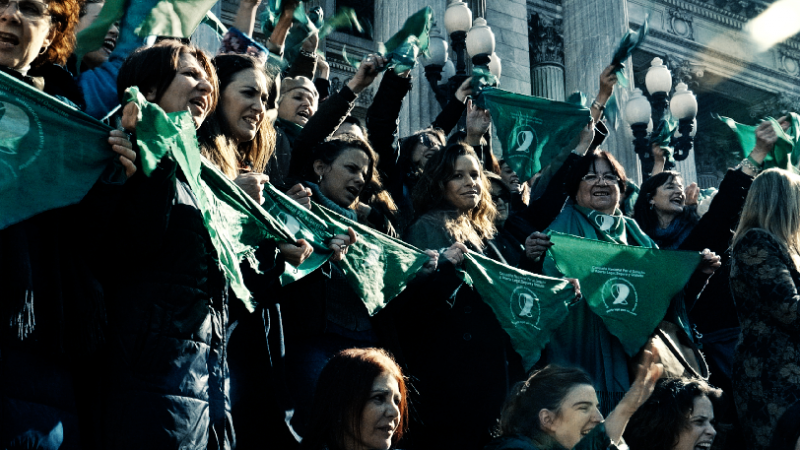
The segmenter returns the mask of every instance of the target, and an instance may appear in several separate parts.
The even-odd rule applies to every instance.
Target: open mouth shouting
[[[189,100],[189,109],[191,113],[194,117],[203,117],[205,116],[209,106],[209,102],[206,96],[201,95],[193,98]]]
[[[297,120],[300,122],[304,125],[306,124],[312,115],[311,110],[306,107],[302,107],[297,110],[296,115],[299,119]]]
[[[13,34],[2,32],[0,32],[0,49],[5,48],[12,48],[19,44],[19,38]]]
[[[699,443],[695,445],[694,450],[708,450],[712,447],[713,439],[710,440],[706,440]]]
[[[359,196],[360,194],[360,189],[354,186],[349,186],[344,189],[352,196],[353,200]]]

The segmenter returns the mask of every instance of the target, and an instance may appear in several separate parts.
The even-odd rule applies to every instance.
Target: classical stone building
[[[649,13],[650,32],[645,44],[633,56],[627,72],[634,85],[646,92],[644,75],[654,57],[661,57],[672,71],[674,83],[686,82],[697,95],[699,104],[698,131],[694,149],[686,161],[678,164],[688,181],[697,181],[704,187],[717,185],[727,167],[740,159],[740,150],[730,133],[712,114],[731,117],[740,122],[751,123],[764,116],[797,109],[800,104],[800,39],[792,38],[761,53],[751,51],[743,27],[772,3],[758,0],[466,0],[475,18],[484,17],[496,35],[498,55],[502,62],[501,89],[560,100],[577,89],[592,97],[597,91],[599,74],[609,62],[621,36],[629,28],[638,29]],[[424,6],[431,6],[442,30],[446,0],[310,0],[305,4],[322,6],[328,18],[340,7],[348,5],[373,24],[373,40],[336,32],[320,46],[331,66],[331,81],[337,88],[355,72],[341,57],[344,49],[349,56],[358,58],[377,49],[377,41],[384,41],[400,28],[407,17]],[[441,110],[420,66],[413,71],[414,86],[401,114],[401,136],[429,125]],[[604,145],[620,159],[633,179],[640,179],[639,163],[632,147],[630,131],[623,123]],[[214,8],[224,23],[232,23],[239,0],[224,0]],[[367,91],[360,96],[355,115],[363,115],[375,91]],[[626,100],[628,92],[618,89],[621,101]]]

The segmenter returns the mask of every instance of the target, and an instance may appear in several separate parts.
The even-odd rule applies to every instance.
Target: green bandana
[[[662,250],[609,243],[551,231],[550,235],[553,245],[548,251],[557,268],[565,277],[578,279],[591,311],[601,317],[609,332],[618,338],[629,356],[633,356],[644,346],[653,330],[664,317],[673,297],[682,290],[700,262],[702,256],[697,252]]]
[[[349,245],[347,256],[337,263],[344,273],[351,286],[363,301],[372,316],[404,290],[407,284],[430,258],[422,251],[400,240],[395,239],[336,213],[312,202],[312,212],[343,233],[350,226],[358,235],[357,243]]]
[[[783,169],[798,172],[797,167],[800,163],[800,115],[793,112],[789,114],[790,127],[784,132],[777,120],[771,117],[764,119],[771,122],[778,136],[778,140],[773,149],[764,159],[764,168],[778,167]],[[740,124],[729,118],[721,116],[716,116],[734,131],[743,149],[745,158],[751,153],[756,143],[755,131],[757,127]]]
[[[634,50],[640,46],[648,34],[649,24],[649,14],[645,16],[643,24],[638,32],[628,30],[622,38],[612,59],[611,65],[616,67],[615,73],[616,73],[620,87],[627,88],[629,84],[624,71],[625,67],[624,62],[630,57]]]
[[[430,34],[433,12],[430,6],[423,8],[408,18],[401,29],[384,44],[379,45],[379,52],[387,59],[387,63],[383,70],[393,69],[398,73],[415,68],[417,56],[421,54],[427,56],[430,43]],[[346,62],[357,69],[360,65],[360,62],[350,60],[344,49],[342,53]]]
[[[477,106],[491,111],[492,120],[496,127],[498,137],[503,145],[503,158],[522,180],[528,180],[536,173],[549,164],[552,160],[590,120],[590,111],[585,107],[571,103],[553,101],[542,98],[513,93],[486,86],[476,100]]]
[[[207,12],[213,7],[217,0],[161,0],[155,6],[145,20],[134,30],[139,37],[156,36],[166,36],[184,38],[189,38],[194,32],[205,17]]]
[[[45,211],[77,203],[86,195],[104,171],[112,164],[119,165],[119,170],[110,174],[106,181],[121,184],[125,179],[124,171],[116,161],[120,155],[111,151],[108,139],[111,128],[70,106],[0,71],[0,181],[0,230]],[[78,135],[80,142],[76,145]]]
[[[216,258],[236,297],[243,301],[250,312],[255,308],[250,295],[244,284],[239,266],[241,260],[252,255],[256,246],[264,239],[276,239],[283,242],[294,242],[292,234],[264,210],[214,166],[201,157],[196,138],[195,125],[191,115],[186,111],[166,114],[158,105],[148,102],[135,86],[125,91],[125,102],[135,102],[140,110],[136,134],[144,175],[149,176],[163,157],[168,156],[175,159],[197,200],[203,219],[216,253]]]
[[[465,254],[465,269],[473,286],[480,294],[484,302],[489,305],[503,328],[508,334],[514,348],[521,357],[526,370],[530,370],[538,360],[553,331],[559,327],[568,313],[568,303],[574,299],[574,290],[571,284],[565,280],[535,275],[494,261],[476,253]]]
[[[592,209],[581,207],[574,203],[573,208],[584,217],[586,221],[579,221],[576,223],[581,224],[581,230],[576,233],[569,231],[565,232],[581,236],[592,236],[586,232],[586,225],[591,226],[593,230],[601,240],[618,244],[629,245],[636,245],[644,247],[655,247],[653,241],[639,228],[638,224],[634,219],[624,216],[620,210],[616,209],[614,215],[608,215]]]

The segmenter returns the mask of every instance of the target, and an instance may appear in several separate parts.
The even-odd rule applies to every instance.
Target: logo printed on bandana
[[[603,302],[608,312],[624,312],[636,315],[635,311],[638,305],[638,295],[633,284],[624,278],[615,277],[610,279],[605,282],[601,289]]]
[[[369,242],[363,241],[363,246],[367,247],[368,251],[366,256],[354,265],[356,269],[366,269],[371,267],[380,266],[380,258],[382,251],[382,246],[374,244]]]
[[[513,141],[510,146],[512,153],[530,153],[533,147],[534,151],[537,147],[537,136],[535,131],[527,122],[523,123],[519,119],[512,134]]]
[[[0,185],[4,184],[2,180],[10,181],[19,177],[19,171],[23,170],[35,162],[41,154],[44,148],[44,137],[43,128],[36,112],[23,103],[12,102],[5,92],[0,92]],[[18,152],[24,139],[27,145],[34,144],[35,151],[27,148],[22,153]],[[57,166],[59,161],[50,159],[47,163]],[[30,137],[33,131],[36,142],[26,138]]]
[[[594,219],[598,227],[603,231],[607,231],[611,229],[614,223],[614,218],[608,215],[604,214],[597,214]]]
[[[541,311],[541,306],[538,298],[532,290],[524,287],[518,287],[512,293],[510,301],[510,306],[512,319],[511,322],[516,326],[523,325],[530,326],[540,331],[539,322]]]

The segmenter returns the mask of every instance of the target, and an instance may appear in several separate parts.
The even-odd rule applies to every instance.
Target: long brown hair
[[[382,374],[390,374],[397,381],[401,397],[399,408],[399,422],[392,439],[395,444],[402,436],[407,426],[408,418],[408,403],[405,379],[400,368],[388,352],[377,348],[352,349],[342,350],[327,362],[321,373],[317,382],[308,432],[301,444],[301,450],[320,450],[326,447],[345,449],[348,438],[360,439],[360,425],[365,404],[369,399],[375,379]]]
[[[204,121],[197,133],[202,153],[214,163],[230,178],[235,178],[240,168],[248,166],[250,170],[260,173],[265,171],[268,161],[275,152],[276,140],[276,132],[270,120],[264,115],[253,140],[239,143],[237,147],[231,140],[232,132],[226,122],[221,116],[222,112],[216,108]],[[232,81],[235,75],[245,70],[253,70],[263,75],[266,81],[266,92],[270,91],[274,81],[257,59],[247,55],[231,54],[217,55],[212,61],[216,69],[219,82],[220,98],[225,95],[225,90]]]
[[[457,160],[461,157],[472,157],[480,169],[480,162],[472,147],[462,143],[456,143],[438,152],[429,159],[413,192],[412,199],[415,213],[419,216],[435,209],[449,209],[444,196],[446,185],[453,177]],[[491,187],[487,179],[480,170],[481,193],[478,205],[467,214],[459,214],[454,217],[450,214],[443,215],[445,227],[457,242],[468,242],[477,248],[482,248],[484,240],[492,239],[496,232],[494,221],[497,211],[491,199]]]

